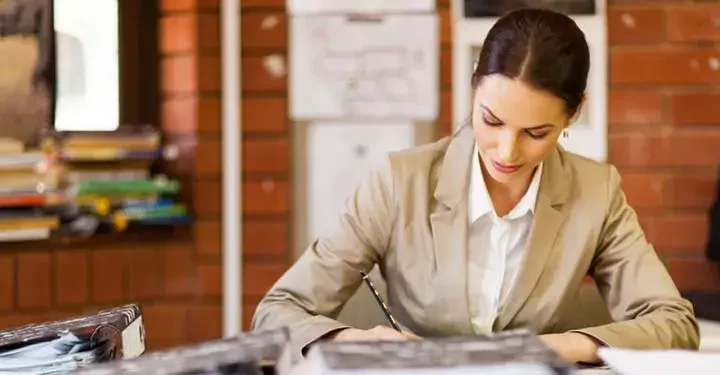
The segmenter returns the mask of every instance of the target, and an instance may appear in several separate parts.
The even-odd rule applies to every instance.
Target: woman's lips
[[[522,167],[522,165],[509,165],[500,163],[493,160],[492,159],[492,164],[495,169],[502,173],[506,173],[507,174],[512,173],[516,171]]]

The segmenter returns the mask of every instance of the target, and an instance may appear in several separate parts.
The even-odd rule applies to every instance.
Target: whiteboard
[[[307,136],[307,223],[308,238],[316,238],[337,228],[338,218],[346,200],[362,179],[367,178],[369,171],[374,167],[382,164],[386,159],[388,152],[410,148],[415,144],[414,124],[410,122],[387,123],[331,122],[318,122],[309,125]]]
[[[344,118],[377,119],[411,119],[417,121],[434,121],[438,115],[439,65],[438,18],[433,15],[392,15],[370,20],[366,19],[360,20],[343,16],[313,16],[291,17],[290,49],[290,117],[295,120],[340,119]]]
[[[435,0],[287,0],[287,6],[288,12],[292,15],[312,14],[353,13],[381,13],[404,12],[433,12],[435,8]]]

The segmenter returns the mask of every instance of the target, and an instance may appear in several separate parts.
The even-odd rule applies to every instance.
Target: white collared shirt
[[[537,168],[527,192],[510,212],[501,218],[497,216],[486,186],[481,169],[476,145],[471,171],[468,193],[468,212],[469,216],[468,239],[469,260],[468,267],[468,287],[470,308],[473,330],[478,334],[490,333],[498,311],[503,304],[521,266],[529,233],[533,220],[535,207],[542,171],[542,163]]]

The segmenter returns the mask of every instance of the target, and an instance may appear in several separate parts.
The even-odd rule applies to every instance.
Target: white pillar
[[[223,308],[222,313],[224,337],[234,336],[241,332],[242,312],[242,244],[241,171],[242,167],[241,154],[241,95],[240,54],[241,37],[240,30],[240,0],[222,0],[220,7],[221,20],[222,118],[222,245]]]

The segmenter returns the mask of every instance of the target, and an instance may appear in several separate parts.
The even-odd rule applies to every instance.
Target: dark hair
[[[557,96],[565,101],[568,114],[573,116],[583,100],[590,64],[589,50],[584,34],[573,20],[564,14],[544,9],[520,9],[509,12],[498,20],[490,30],[482,47],[472,79],[472,87],[476,88],[483,76],[501,74],[510,78],[518,78],[538,89],[545,90]]]

